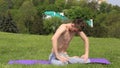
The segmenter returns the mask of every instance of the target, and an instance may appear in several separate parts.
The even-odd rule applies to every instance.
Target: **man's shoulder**
[[[59,26],[66,27],[66,24],[62,24]]]
[[[58,31],[65,31],[66,29],[66,24],[61,24],[57,30]]]
[[[61,28],[66,28],[66,24],[62,24],[58,27]]]

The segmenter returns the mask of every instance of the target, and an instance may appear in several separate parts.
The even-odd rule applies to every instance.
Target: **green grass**
[[[14,64],[12,65],[8,64],[8,61],[11,60],[28,59],[40,60],[39,59],[47,60],[49,55],[50,54],[52,45],[51,44],[51,40],[50,40],[52,36],[51,35],[47,36],[39,35],[19,34],[15,34],[9,33],[0,32],[0,68],[61,68],[61,66],[47,65],[36,64],[34,65],[26,65]],[[90,57],[95,58],[104,58],[108,59],[111,63],[110,65],[94,64],[73,64],[62,66],[64,68],[118,68],[120,67],[119,63],[120,65],[120,39],[112,38],[93,38],[91,37],[89,38],[90,42]],[[82,40],[78,37],[74,37],[70,44],[69,48],[68,49],[68,54],[71,56],[78,55],[82,55],[84,52],[84,46]]]

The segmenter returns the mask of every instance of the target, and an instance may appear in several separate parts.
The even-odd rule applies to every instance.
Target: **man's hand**
[[[63,62],[66,62],[70,59],[63,56],[56,56],[58,60],[59,60]]]
[[[83,58],[86,63],[88,59],[88,56],[89,55],[85,54],[81,56],[82,60]]]

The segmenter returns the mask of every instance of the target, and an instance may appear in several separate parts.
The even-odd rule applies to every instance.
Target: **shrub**
[[[54,18],[50,18],[43,21],[43,25],[44,33],[47,34],[54,33],[56,29],[57,29],[60,24],[62,24],[62,20],[61,19],[57,17],[52,17]]]

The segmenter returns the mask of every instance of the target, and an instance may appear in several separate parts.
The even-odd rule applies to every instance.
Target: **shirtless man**
[[[71,63],[89,63],[89,58],[88,60],[89,54],[89,42],[88,38],[82,30],[82,29],[85,25],[85,24],[82,19],[76,19],[70,23],[60,25],[58,29],[56,31],[52,38],[52,43],[53,47],[52,48],[52,52],[50,56],[49,55],[49,59],[52,64],[59,65],[63,65]],[[73,37],[76,33],[81,37],[84,42],[85,48],[85,54],[80,57],[70,57],[68,56],[66,51],[69,45],[69,44]]]

